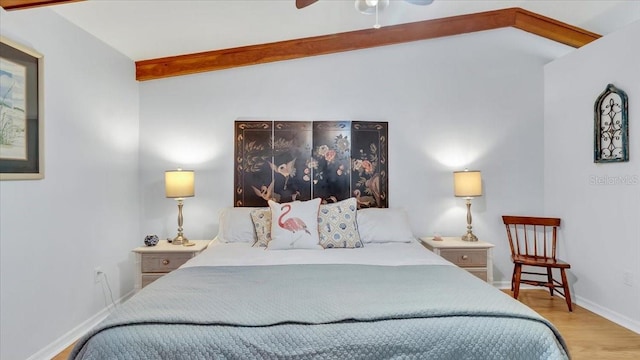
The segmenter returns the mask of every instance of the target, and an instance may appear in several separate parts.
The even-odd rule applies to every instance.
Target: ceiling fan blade
[[[318,1],[319,0],[296,0],[296,8],[301,9],[310,5]]]
[[[415,5],[429,5],[434,1],[432,0],[404,0],[407,2],[411,3]]]
[[[36,7],[54,5],[64,3],[68,3],[72,2],[83,1],[84,0],[0,0],[0,7],[1,7],[8,11],[13,10],[18,10]]]

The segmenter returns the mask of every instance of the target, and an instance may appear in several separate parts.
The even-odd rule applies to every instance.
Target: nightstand
[[[136,289],[139,290],[159,278],[176,269],[193,257],[197,255],[207,248],[211,240],[189,240],[196,244],[193,246],[174,245],[165,240],[161,240],[156,246],[141,246],[131,250],[136,253],[137,274],[136,279]]]
[[[482,241],[469,242],[461,240],[460,237],[442,237],[442,241],[437,241],[432,237],[424,237],[419,239],[425,247],[449,261],[487,282],[493,284],[493,275],[492,248],[496,245]]]

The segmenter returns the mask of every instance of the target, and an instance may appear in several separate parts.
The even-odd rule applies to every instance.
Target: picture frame
[[[17,43],[0,35],[0,180],[35,180],[44,178],[44,154],[43,99],[43,55],[32,49]]]
[[[626,93],[612,84],[608,84],[606,88],[597,98],[594,105],[594,163],[604,163],[625,162],[629,162],[628,98]]]

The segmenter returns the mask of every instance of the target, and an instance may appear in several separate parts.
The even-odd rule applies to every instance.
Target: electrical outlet
[[[625,285],[629,286],[633,286],[633,277],[631,272],[624,272],[623,277],[623,281]]]
[[[94,269],[94,281],[95,283],[99,283],[101,281],[101,277],[103,273],[101,267],[97,267],[95,268]]]

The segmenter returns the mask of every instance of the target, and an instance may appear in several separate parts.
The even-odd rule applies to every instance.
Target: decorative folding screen
[[[234,202],[236,207],[251,206],[267,206],[268,199],[280,202],[309,199],[319,197],[325,202],[334,202],[355,196],[359,207],[388,207],[388,122],[326,121],[235,121],[235,153]]]

